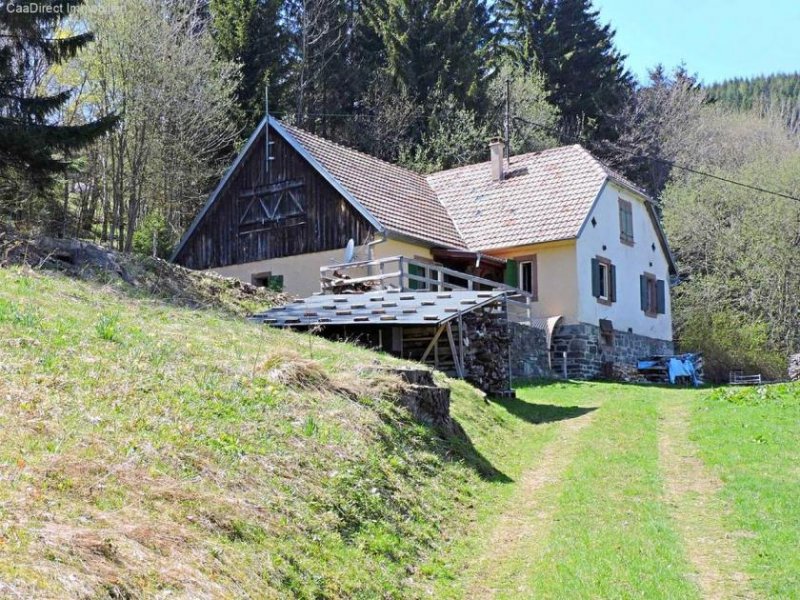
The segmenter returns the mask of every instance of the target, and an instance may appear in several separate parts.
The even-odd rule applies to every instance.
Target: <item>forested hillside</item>
[[[745,111],[758,110],[761,114],[776,112],[784,118],[788,126],[796,131],[800,123],[800,74],[779,74],[749,78],[737,78],[705,87],[709,97],[722,105],[736,110]]]

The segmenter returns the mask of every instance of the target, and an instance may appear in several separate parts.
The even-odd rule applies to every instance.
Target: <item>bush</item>
[[[785,368],[785,356],[770,347],[767,324],[760,321],[753,321],[746,315],[730,310],[714,310],[702,311],[697,309],[684,317],[679,326],[679,338],[681,348],[687,351],[695,351],[704,353],[704,370],[706,378],[718,382],[727,381],[731,370],[742,370],[748,373],[760,373],[767,378],[776,379],[784,377]]]
[[[169,228],[163,216],[155,213],[151,213],[142,221],[138,229],[134,234],[133,239],[133,249],[135,253],[151,256],[153,255],[154,245],[154,239],[156,254],[159,258],[167,258],[170,254],[173,241]]]

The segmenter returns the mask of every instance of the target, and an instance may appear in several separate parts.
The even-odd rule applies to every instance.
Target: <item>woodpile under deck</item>
[[[497,291],[469,291],[419,292],[391,290],[353,294],[322,294],[313,296],[255,315],[250,319],[272,326],[312,330],[327,337],[352,340],[406,358],[428,364],[451,375],[467,379],[485,391],[494,394],[508,394],[510,386],[506,293]]]

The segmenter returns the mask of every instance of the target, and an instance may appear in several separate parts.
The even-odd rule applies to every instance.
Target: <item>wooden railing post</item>
[[[399,286],[401,291],[407,291],[404,283],[405,277],[405,262],[404,257],[400,256],[399,259],[399,269],[400,274],[399,279]]]

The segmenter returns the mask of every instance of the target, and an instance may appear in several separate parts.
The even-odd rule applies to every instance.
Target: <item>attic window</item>
[[[593,217],[591,221],[592,226],[595,227],[597,226],[597,221],[595,217]]]
[[[630,245],[634,245],[633,213],[632,208],[632,203],[621,198],[620,197],[619,202],[620,234],[620,240],[623,244]]]
[[[241,213],[239,224],[239,233],[243,234],[271,228],[279,224],[284,225],[294,225],[302,223],[302,219],[305,215],[303,187],[303,181],[288,180],[240,193]]]

